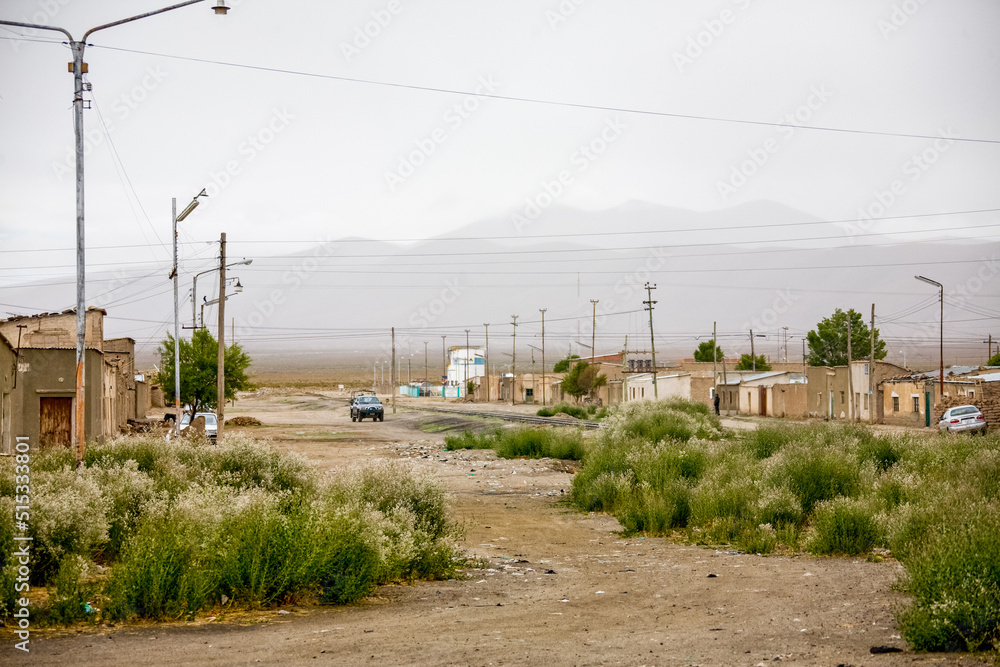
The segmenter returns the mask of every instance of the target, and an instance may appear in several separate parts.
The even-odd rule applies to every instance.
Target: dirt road
[[[347,607],[286,608],[255,616],[164,626],[103,628],[92,632],[36,634],[30,656],[14,656],[17,663],[40,665],[253,665],[257,664],[522,665],[983,665],[967,656],[869,652],[874,647],[905,648],[891,612],[904,601],[891,587],[902,571],[895,562],[799,557],[760,557],[668,543],[661,539],[621,538],[617,522],[608,516],[580,514],[564,503],[573,473],[557,461],[498,460],[490,451],[444,452],[441,445],[445,431],[462,425],[483,426],[488,422],[400,408],[381,423],[351,423],[343,400],[324,394],[264,393],[240,401],[228,415],[251,414],[266,424],[251,431],[282,448],[302,453],[324,470],[379,457],[400,459],[439,478],[448,490],[453,511],[466,525],[465,543],[471,555],[483,558],[483,567],[458,580],[385,587],[364,603]],[[13,653],[4,649],[2,663]]]

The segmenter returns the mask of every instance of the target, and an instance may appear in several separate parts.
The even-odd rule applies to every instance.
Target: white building
[[[486,374],[485,355],[485,349],[481,347],[468,347],[463,346],[449,348],[449,363],[447,371],[447,384],[453,386],[462,386],[467,380],[474,381],[478,384]]]

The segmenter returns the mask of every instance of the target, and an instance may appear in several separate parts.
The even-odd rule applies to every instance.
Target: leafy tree
[[[197,411],[217,408],[218,343],[207,329],[196,329],[190,341],[182,339],[180,343],[180,363],[181,371],[180,394],[181,404],[189,404],[192,417]],[[236,342],[226,348],[224,390],[226,400],[235,400],[236,392],[252,389],[246,371],[252,360]],[[174,404],[175,383],[174,362],[174,338],[168,335],[158,349],[161,365],[157,378],[168,404]]]
[[[1000,352],[999,352],[991,358],[987,363],[988,366],[1000,366]]]
[[[597,388],[607,385],[607,376],[599,373],[599,366],[590,364],[586,362],[577,362],[562,380],[562,388],[564,392],[576,398],[592,394]]]
[[[818,323],[816,329],[807,333],[808,354],[807,361],[810,366],[842,366],[847,364],[848,337],[847,332],[848,320],[852,328],[851,339],[852,353],[855,359],[869,358],[871,346],[871,331],[862,318],[861,314],[852,308],[846,312],[839,308],[832,315]],[[884,359],[887,353],[885,343],[879,337],[879,331],[875,328],[875,359]]]
[[[742,371],[747,370],[770,371],[772,367],[770,365],[766,360],[765,355],[757,355],[756,359],[756,363],[754,363],[754,358],[749,354],[742,354],[740,359],[734,368],[735,370]]]
[[[570,355],[556,363],[553,369],[553,373],[564,373],[570,370],[571,365],[573,361],[579,359],[579,355]]]
[[[702,341],[694,352],[694,359],[698,362],[712,362],[713,360],[720,361],[724,359],[724,354],[720,346],[714,343],[715,355],[713,359],[713,341]]]

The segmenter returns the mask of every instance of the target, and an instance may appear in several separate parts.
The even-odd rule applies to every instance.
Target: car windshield
[[[357,399],[358,404],[379,404],[379,400],[377,397],[369,396],[362,396]]]
[[[951,416],[959,416],[963,415],[974,414],[978,412],[977,408],[973,406],[966,406],[962,407],[954,408],[951,412]]]

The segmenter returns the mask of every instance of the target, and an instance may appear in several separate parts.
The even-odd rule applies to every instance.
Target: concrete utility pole
[[[787,346],[788,338],[788,331],[789,327],[785,326],[786,327],[782,327],[784,336],[784,362],[788,362],[788,350]]]
[[[647,291],[647,300],[643,302],[649,312],[652,362],[654,399],[658,400],[657,375],[657,368],[655,358],[655,345],[653,325],[653,307],[658,302],[651,299],[651,290],[656,289],[656,285],[645,282],[645,288]]]
[[[539,309],[541,316],[542,351],[542,374],[543,378],[542,385],[542,390],[543,408],[546,404],[546,391],[547,387],[546,380],[545,349],[545,314],[548,309]]]
[[[485,374],[487,389],[487,402],[491,402],[492,398],[490,377],[489,356],[488,329],[490,323],[484,323],[483,325],[485,329],[486,336],[485,351]]]
[[[939,358],[940,362],[939,375],[939,394],[943,399],[944,391],[944,375],[943,352],[943,308],[944,302],[943,289],[943,285],[938,282],[922,276],[915,276],[916,279],[935,286],[939,288],[940,296],[940,345]]]
[[[847,332],[847,345],[848,389],[848,416],[849,420],[854,420],[854,403],[852,357],[852,322],[848,313]]]
[[[177,223],[183,221],[199,204],[198,197],[208,196],[204,189],[196,196],[178,216],[176,206],[176,198],[172,198],[172,217],[173,221],[172,230],[173,264],[171,275],[173,282],[174,312],[174,358],[175,380],[175,420],[174,427],[175,435],[179,435],[180,431],[181,406],[180,395],[180,361],[179,357],[180,335],[178,288],[179,280]]]
[[[220,238],[220,279],[218,325],[218,354],[217,391],[217,431],[216,442],[221,443],[223,439],[224,421],[225,387],[225,346],[224,342],[226,269],[226,233],[222,232]]]
[[[396,359],[395,348],[395,342],[394,327],[391,327],[392,358],[390,370],[390,383],[392,407],[392,413],[396,414],[396,394],[398,394],[397,384],[395,380]]]
[[[622,403],[627,402],[628,398],[627,373],[628,355],[628,337],[626,334],[622,358]]]
[[[750,334],[751,351],[752,363],[752,368],[753,372],[756,372],[756,358],[754,348],[754,337],[753,330],[751,329],[749,330]]]
[[[443,385],[447,385],[447,363],[446,340],[446,336],[442,335],[442,380]],[[444,398],[444,389],[442,393],[442,398]]]
[[[516,404],[516,331],[518,315],[512,315],[513,336],[512,353],[512,375],[511,398],[511,405]]]
[[[429,383],[428,366],[428,341],[424,341],[425,351],[425,368],[424,381]]]
[[[718,393],[717,380],[717,349],[718,351],[717,342],[717,322],[713,322],[713,337],[712,341],[713,347],[713,391],[716,395]]]
[[[470,352],[469,345],[469,336],[470,330],[465,328],[466,338],[465,360],[464,369],[464,381],[463,392],[468,393],[468,389],[469,377],[468,368]]]
[[[592,335],[592,344],[591,348],[592,354],[592,363],[596,363],[596,307],[600,300],[591,299],[590,301],[593,306]]]
[[[869,398],[868,402],[869,416],[869,423],[874,424],[875,422],[875,342],[875,305],[873,302],[871,312],[870,338],[871,342],[870,347],[869,370]]]
[[[74,121],[76,189],[76,321],[77,327],[75,409],[75,427],[73,431],[72,443],[76,453],[76,470],[82,469],[85,450],[85,364],[86,320],[85,277],[85,175],[84,148],[85,140],[83,110],[90,106],[83,98],[84,92],[90,90],[90,84],[83,81],[83,75],[88,73],[88,64],[84,62],[84,52],[90,36],[95,32],[202,2],[204,0],[188,0],[174,5],[97,26],[86,31],[80,41],[75,40],[67,30],[47,25],[0,20],[0,24],[33,29],[59,32],[66,35],[73,59],[69,68],[74,77],[73,116]],[[225,15],[229,9],[223,0],[217,0],[214,10],[217,15]]]

